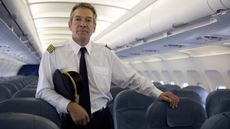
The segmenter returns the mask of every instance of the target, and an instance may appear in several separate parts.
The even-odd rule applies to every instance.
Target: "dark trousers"
[[[73,122],[70,115],[66,115],[63,117],[62,118],[62,129],[113,129],[113,119],[109,108],[107,107],[94,113],[92,115],[90,119],[90,122],[85,126],[78,125]]]

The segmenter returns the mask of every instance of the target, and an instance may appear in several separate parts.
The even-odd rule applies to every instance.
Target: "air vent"
[[[142,51],[144,52],[155,53],[160,52],[158,50],[146,49]]]
[[[164,45],[164,47],[171,47],[180,48],[184,47],[184,45],[176,44],[166,44],[168,45]]]
[[[213,36],[204,36],[204,38],[211,40],[220,41],[224,38],[221,37]]]
[[[131,55],[142,55],[140,53],[136,53],[132,52],[132,53],[129,54]]]
[[[219,35],[207,35],[203,36],[200,36],[195,39],[201,41],[202,41],[202,40],[206,42],[213,41],[221,41],[229,39],[229,36]]]

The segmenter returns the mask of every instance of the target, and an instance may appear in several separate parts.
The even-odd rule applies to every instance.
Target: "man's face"
[[[73,19],[70,21],[69,22],[69,27],[72,32],[73,40],[74,40],[79,43],[81,43],[83,41],[89,41],[90,37],[91,37],[92,33],[94,33],[96,25],[95,24],[93,17],[93,13],[89,9],[85,8],[79,8],[74,11]]]

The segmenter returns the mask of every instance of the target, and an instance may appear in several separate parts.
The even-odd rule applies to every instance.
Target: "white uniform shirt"
[[[112,99],[110,91],[111,84],[124,88],[128,87],[136,90],[141,93],[146,95],[158,97],[162,92],[158,89],[153,86],[151,82],[145,79],[139,75],[136,71],[132,69],[121,61],[113,52],[104,46],[95,44],[91,42],[86,45],[87,53],[86,51],[85,55],[87,67],[89,84],[91,108],[92,113],[106,106],[107,102]],[[55,107],[59,113],[67,113],[67,106],[70,101],[62,96],[55,92],[53,83],[52,78],[53,74],[56,69],[60,69],[62,71],[74,71],[79,72],[80,51],[80,46],[72,40],[62,43],[55,45],[55,50],[50,53],[46,51],[43,55],[40,63],[39,72],[39,78],[38,85],[36,93],[36,98],[41,98],[45,100]]]

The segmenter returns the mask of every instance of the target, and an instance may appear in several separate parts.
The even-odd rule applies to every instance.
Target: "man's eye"
[[[93,21],[90,19],[85,20],[88,22],[89,22]]]
[[[86,21],[88,22],[92,22],[92,18],[87,18]]]
[[[73,20],[77,21],[81,21],[81,18],[76,18]]]

